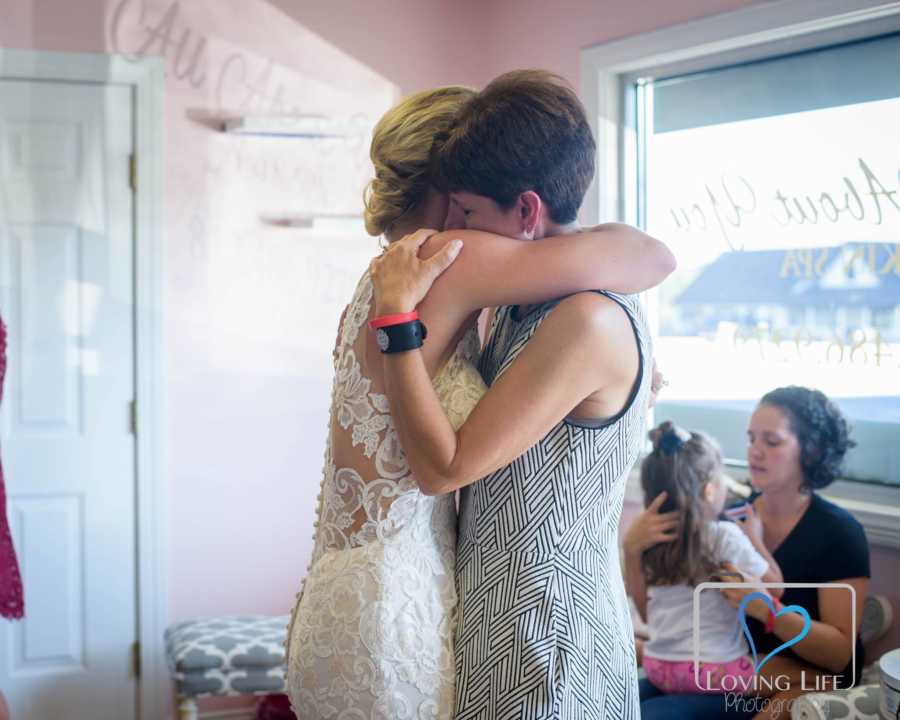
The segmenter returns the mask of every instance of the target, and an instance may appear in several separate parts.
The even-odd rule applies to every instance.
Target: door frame
[[[165,66],[162,58],[133,59],[107,54],[51,52],[0,48],[0,79],[12,79],[124,85],[131,89],[134,117],[134,150],[137,160],[133,219],[134,241],[134,357],[136,413],[136,436],[135,440],[137,573],[136,582],[137,618],[137,639],[140,647],[137,707],[138,718],[145,720],[167,717],[170,691],[163,636],[167,623],[164,472],[166,455],[165,438],[163,315],[164,311],[163,180]]]

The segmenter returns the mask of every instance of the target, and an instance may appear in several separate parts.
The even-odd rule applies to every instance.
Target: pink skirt
[[[722,694],[728,692],[743,694],[753,690],[754,672],[750,659],[743,657],[724,663],[700,663],[700,687],[696,682],[694,661],[669,661],[645,656],[642,663],[647,679],[660,691],[667,694]]]

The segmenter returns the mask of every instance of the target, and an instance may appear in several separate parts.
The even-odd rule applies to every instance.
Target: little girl
[[[731,579],[723,564],[730,563],[744,576],[776,583],[781,573],[757,552],[743,531],[732,522],[718,520],[727,496],[721,454],[713,440],[700,432],[688,432],[666,421],[649,433],[654,448],[641,465],[641,479],[646,505],[661,511],[659,523],[666,523],[670,532],[656,536],[665,540],[647,548],[636,548],[627,535],[625,541],[628,589],[648,623],[650,639],[644,644],[642,665],[649,681],[663,693],[704,693],[741,692],[752,687],[754,668],[747,656],[748,648],[736,611],[717,589],[707,589],[699,593],[699,686],[696,681],[694,662],[694,588],[702,582]]]

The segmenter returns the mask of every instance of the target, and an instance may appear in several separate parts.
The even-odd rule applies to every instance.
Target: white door
[[[132,193],[129,174],[133,132],[130,89],[119,85],[0,80],[0,310],[9,328],[7,385],[0,417],[0,450],[7,482],[9,518],[24,577],[25,622],[0,621],[0,682],[15,720],[128,720],[135,717],[136,684],[129,667],[131,646],[136,640],[135,489],[135,439],[131,432],[130,403],[134,396]]]

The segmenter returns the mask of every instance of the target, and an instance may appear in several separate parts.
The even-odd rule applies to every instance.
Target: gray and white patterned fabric
[[[181,622],[168,628],[165,633],[166,651],[170,670],[176,683],[176,692],[181,697],[201,697],[217,695],[235,695],[281,693],[285,689],[284,645],[288,616],[249,616],[244,617],[221,617]]]
[[[845,690],[805,694],[795,700],[791,708],[791,720],[881,720],[879,706],[881,695],[878,664],[872,663],[864,667],[860,680],[856,687]],[[893,619],[893,612],[891,604],[883,595],[869,595],[865,600],[863,618],[860,627],[860,634],[866,646],[884,636],[891,626]]]
[[[607,421],[562,420],[519,458],[462,490],[460,501],[457,576],[459,623],[456,638],[457,720],[499,720],[503,718],[604,720],[639,720],[640,712],[632,626],[617,551],[618,530],[628,475],[646,438],[645,417],[653,362],[650,335],[638,297],[601,293],[621,306],[633,325],[640,358],[638,377],[624,410]],[[556,305],[556,301],[528,308],[520,317],[517,308],[499,307],[479,367],[485,382],[492,386],[513,363]]]
[[[813,693],[802,695],[794,701],[791,710],[791,720],[880,720],[879,708],[880,696],[880,686],[876,684],[856,686],[851,689],[831,692]]]
[[[863,644],[867,647],[888,633],[893,621],[893,608],[887,597],[876,594],[866,596],[864,606],[862,620],[860,624],[860,634]]]

